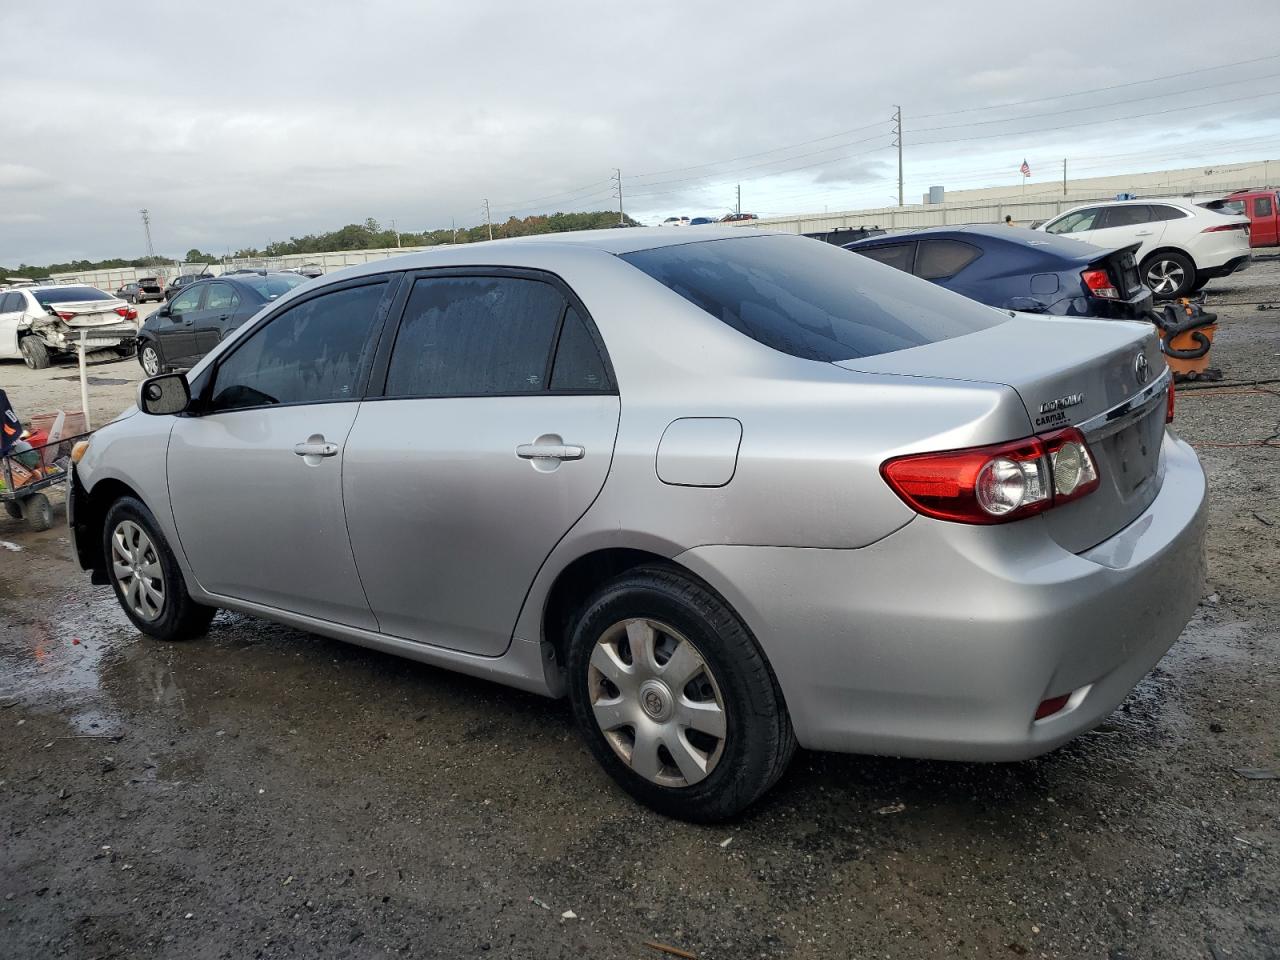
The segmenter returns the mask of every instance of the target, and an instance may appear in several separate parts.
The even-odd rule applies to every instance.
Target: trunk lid
[[[1160,454],[1164,431],[1167,369],[1154,328],[1146,323],[1015,314],[1008,322],[976,333],[896,352],[838,362],[841,367],[857,372],[892,374],[1002,384],[1018,392],[1034,433],[1043,435],[1070,425],[1082,428],[1097,464],[1101,482],[1095,493],[1041,515],[1054,538],[1065,548],[1079,554],[1114,535],[1142,513],[1158,493],[1162,474]]]
[[[126,322],[127,318],[116,312],[116,308],[123,308],[127,306],[124,300],[115,299],[111,300],[95,300],[79,302],[53,303],[48,307],[56,312],[67,325],[75,329],[114,325]]]
[[[1093,269],[1104,269],[1110,275],[1121,295],[1121,299],[1128,300],[1137,294],[1142,283],[1136,255],[1142,243],[1134,244],[1091,257],[1083,258],[1082,270]]]

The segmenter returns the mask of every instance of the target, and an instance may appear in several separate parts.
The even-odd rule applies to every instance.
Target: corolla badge
[[[1081,392],[1068,395],[1041,403],[1039,409],[1040,414],[1044,414],[1062,410],[1081,404],[1084,400],[1084,393]]]
[[[1150,373],[1148,361],[1144,353],[1138,353],[1135,357],[1133,363],[1133,368],[1136,381],[1139,385],[1143,385],[1148,381]]]

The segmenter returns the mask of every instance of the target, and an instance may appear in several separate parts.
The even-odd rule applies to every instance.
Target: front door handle
[[[338,444],[325,441],[322,435],[317,434],[311,436],[307,441],[298,443],[293,447],[295,455],[306,458],[326,458],[336,456],[339,451]]]
[[[520,444],[516,449],[516,453],[519,458],[530,460],[548,459],[562,461],[583,459],[585,455],[585,449],[582,445],[543,443]]]
[[[1152,231],[1141,231],[1136,233],[1133,235],[1143,237],[1152,235]]]

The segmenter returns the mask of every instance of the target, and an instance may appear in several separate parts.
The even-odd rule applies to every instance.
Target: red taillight
[[[58,311],[57,316],[65,321],[73,320],[76,316],[76,314],[69,312]]]
[[[1118,299],[1120,294],[1108,272],[1102,269],[1090,269],[1081,273],[1082,279],[1092,294],[1101,298]]]
[[[1042,701],[1036,709],[1034,719],[1040,720],[1053,715],[1062,710],[1067,704],[1070,698],[1070,694],[1059,695]]]
[[[1010,443],[934,453],[908,455],[886,461],[881,468],[882,476],[899,497],[917,512],[938,519],[971,524],[995,524],[1020,519],[1084,496],[1098,487],[1099,480],[1095,462],[1082,435],[1073,427],[1042,437],[1034,437]]]
[[[1243,230],[1248,233],[1250,225],[1246,220],[1246,222],[1217,225],[1204,228],[1201,233],[1221,232],[1239,230]]]
[[[1171,376],[1168,383],[1167,394],[1166,423],[1173,423],[1175,412],[1175,396],[1174,381]]]
[[[131,312],[129,308],[124,306],[115,308],[114,312],[123,317],[128,317],[130,312]]]

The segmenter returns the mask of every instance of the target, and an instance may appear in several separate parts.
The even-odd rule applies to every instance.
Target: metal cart
[[[0,461],[0,503],[11,518],[25,520],[32,530],[39,531],[49,529],[53,524],[52,505],[43,491],[53,486],[66,483],[71,474],[71,450],[75,443],[89,437],[91,433],[83,433],[19,451],[11,449]]]

